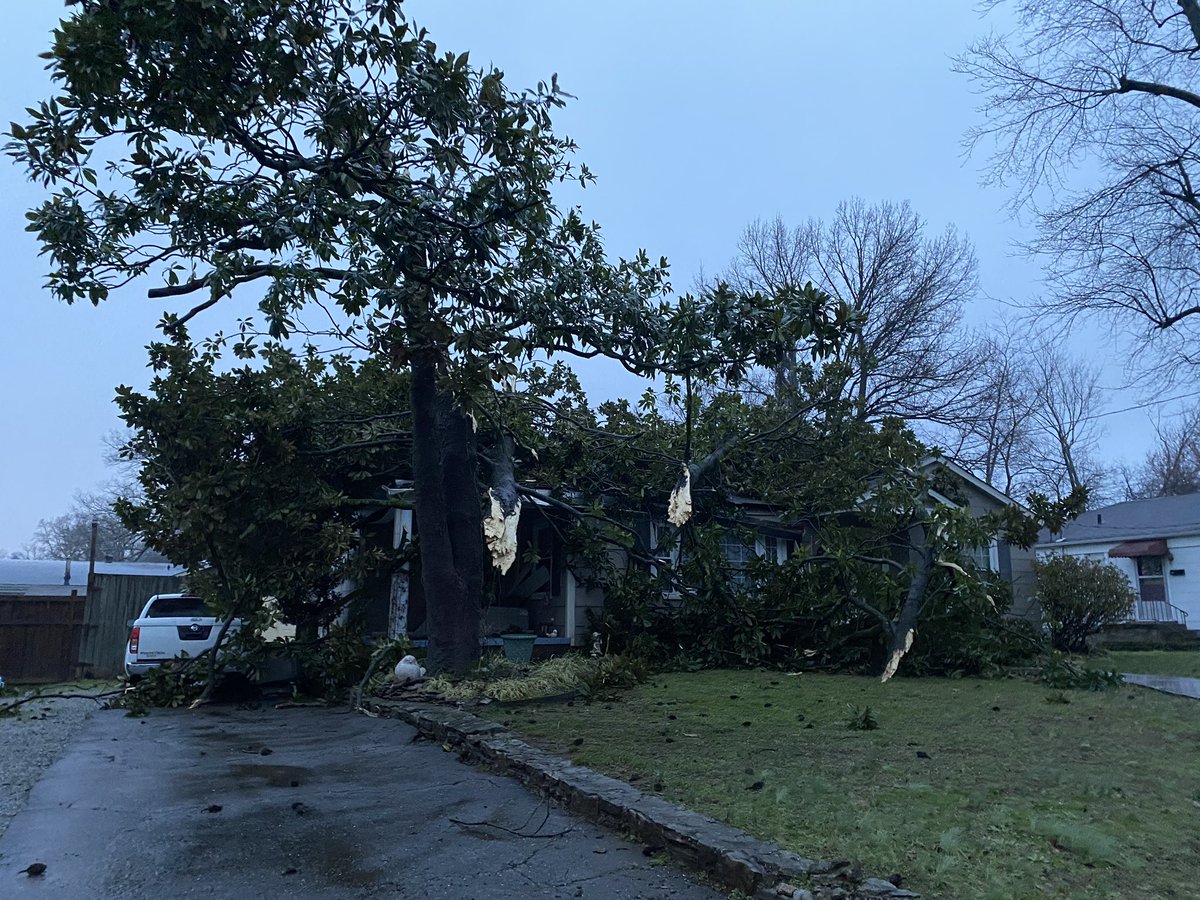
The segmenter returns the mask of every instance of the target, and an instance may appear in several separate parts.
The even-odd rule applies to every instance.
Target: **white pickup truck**
[[[129,640],[126,648],[124,669],[131,679],[137,678],[169,660],[181,657],[193,657],[213,647],[220,632],[222,621],[207,608],[201,598],[184,594],[159,594],[149,598],[139,617],[132,622]],[[240,621],[235,619],[230,626],[231,632],[239,627]]]

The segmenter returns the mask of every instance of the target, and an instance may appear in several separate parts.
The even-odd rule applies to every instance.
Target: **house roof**
[[[1061,545],[1089,543],[1116,543],[1137,540],[1149,540],[1200,534],[1200,493],[1125,502],[1087,511],[1065,526],[1060,535],[1052,535],[1044,529],[1039,538],[1039,548],[1050,548]]]
[[[0,583],[10,588],[21,587],[45,587],[68,588],[60,592],[69,594],[71,589],[86,590],[89,566],[88,560],[26,560],[0,559]],[[98,574],[124,575],[174,576],[184,574],[181,567],[166,563],[117,562],[112,563],[97,561],[94,568]]]
[[[922,461],[921,468],[929,468],[935,465],[939,465],[947,469],[968,485],[1002,504],[1015,506],[1027,512],[1026,507],[1002,491],[977,476],[960,464],[951,459],[944,457],[931,456]]]

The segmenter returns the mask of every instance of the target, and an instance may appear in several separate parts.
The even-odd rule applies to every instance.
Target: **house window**
[[[666,551],[659,547],[660,543],[670,536],[668,524],[652,520],[650,524],[650,539],[648,548],[652,550],[659,549],[656,558],[662,566],[668,569],[673,569],[678,567],[680,559],[680,544],[677,533],[675,539]],[[652,572],[657,574],[657,567],[653,567]]]
[[[991,544],[966,548],[962,554],[965,560],[971,562],[978,571],[999,571],[999,550],[997,542]]]
[[[747,540],[735,532],[727,531],[721,533],[720,540],[722,550],[731,570],[730,580],[736,585],[743,587],[747,586],[749,582],[749,577],[746,571],[747,565],[757,557],[755,543]]]
[[[1136,557],[1139,595],[1142,604],[1165,603],[1167,599],[1164,572],[1163,558],[1156,556]]]
[[[776,564],[780,561],[779,550],[779,539],[773,535],[765,535],[762,539],[763,555],[765,559]]]

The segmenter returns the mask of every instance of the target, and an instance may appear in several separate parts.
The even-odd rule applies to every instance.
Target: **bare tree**
[[[1154,421],[1156,441],[1147,453],[1141,465],[1135,470],[1126,469],[1122,472],[1127,499],[1145,499],[1155,497],[1200,493],[1200,403],[1194,403],[1175,416]]]
[[[1047,262],[1052,297],[1041,311],[1065,318],[1091,313],[1107,317],[1140,343],[1131,369],[1158,379],[1190,378],[1200,364],[1200,199],[1194,182],[1200,174],[1200,94],[1193,90],[1200,51],[1200,8],[1194,0],[991,0],[986,7],[1014,6],[1019,24],[1016,34],[985,37],[956,60],[956,69],[970,77],[984,96],[985,121],[967,136],[971,146],[994,141],[989,167],[994,179],[1015,186],[1014,209],[1033,211],[1041,227],[1028,248]]]
[[[1071,356],[1061,346],[1046,340],[1033,346],[1025,356],[1028,367],[1031,433],[1034,442],[1031,487],[1053,496],[1064,497],[1078,487],[1088,487],[1092,503],[1103,495],[1105,474],[1097,459],[1096,453],[1102,430],[1098,417],[1105,401],[1099,383],[1099,370],[1082,358]]]
[[[1036,479],[1036,461],[1040,454],[1035,435],[1034,411],[1035,393],[1029,377],[1030,367],[1021,347],[1026,338],[1003,326],[978,342],[979,366],[975,413],[963,418],[951,432],[953,442],[948,448],[951,456],[972,469],[990,484],[1013,497],[1031,489]]]
[[[125,528],[113,509],[113,503],[120,497],[130,497],[136,493],[136,486],[117,480],[97,491],[76,493],[72,507],[65,515],[39,521],[32,539],[26,546],[26,552],[34,558],[85,560],[89,558],[92,522],[97,522],[97,558],[101,560],[130,561],[162,561],[163,557],[147,549],[141,537]]]
[[[969,393],[978,354],[968,351],[966,336],[960,326],[963,306],[977,290],[976,262],[971,244],[950,228],[935,237],[927,236],[925,222],[907,203],[870,205],[859,199],[841,203],[830,223],[814,220],[790,229],[780,218],[752,223],[742,234],[727,280],[741,289],[773,290],[810,283],[851,305],[860,318],[856,333],[837,358],[824,366],[827,373],[841,371],[842,390],[860,419],[873,420],[894,415],[911,422],[948,423],[958,420],[971,406]],[[791,357],[776,373],[776,392],[795,389],[796,360]]]

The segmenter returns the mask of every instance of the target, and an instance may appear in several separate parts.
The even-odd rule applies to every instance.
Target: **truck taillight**
[[[140,633],[140,627],[134,626],[131,631],[129,641],[129,647],[130,653],[136,655],[138,652]]]

